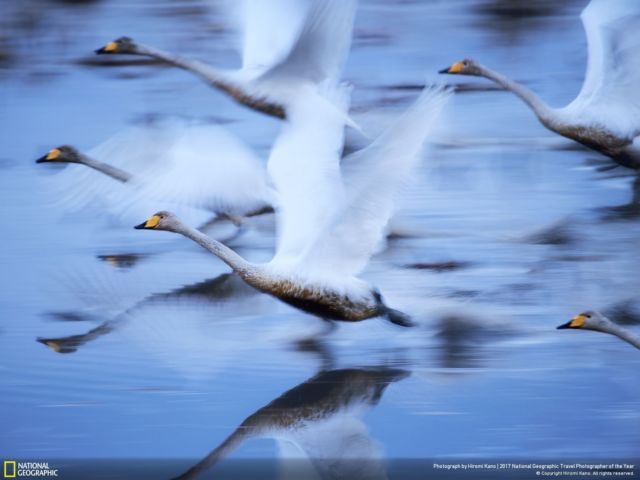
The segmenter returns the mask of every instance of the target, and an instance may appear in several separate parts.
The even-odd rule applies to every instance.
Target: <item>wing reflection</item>
[[[371,367],[324,371],[286,392],[245,419],[238,428],[197,464],[176,478],[181,480],[194,478],[203,473],[251,438],[274,438],[278,443],[280,459],[291,459],[292,453],[296,452],[296,461],[282,464],[282,472],[294,478],[334,478],[365,479],[387,478],[379,447],[370,437],[366,426],[359,418],[366,410],[378,404],[388,384],[405,379],[410,373],[406,370],[384,367]],[[305,476],[301,476],[300,468],[304,469]]]

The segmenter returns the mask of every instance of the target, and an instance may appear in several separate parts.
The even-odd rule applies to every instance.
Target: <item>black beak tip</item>
[[[571,328],[570,326],[570,322],[567,322],[567,323],[557,326],[556,329],[567,329]]]
[[[134,229],[145,229],[146,222],[144,222],[138,225],[134,226]]]
[[[100,54],[104,54],[108,53],[105,48],[106,47],[102,47],[95,50],[95,53],[99,55]]]
[[[449,73],[449,67],[443,69],[438,71],[439,74],[444,74]]]
[[[46,155],[45,155],[41,157],[36,160],[35,163],[45,163],[47,160]]]

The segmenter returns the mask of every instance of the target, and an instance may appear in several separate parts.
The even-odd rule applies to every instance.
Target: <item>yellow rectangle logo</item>
[[[16,478],[16,461],[4,461],[3,468],[4,479],[5,478]]]

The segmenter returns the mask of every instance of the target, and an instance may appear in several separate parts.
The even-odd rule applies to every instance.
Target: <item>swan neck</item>
[[[132,175],[125,171],[113,166],[103,162],[97,160],[84,154],[80,154],[80,158],[79,162],[104,174],[120,182],[125,183],[131,180]]]
[[[620,326],[613,323],[611,323],[606,326],[606,332],[616,336],[621,339],[640,349],[640,337],[632,333],[628,330]]]
[[[225,245],[220,242],[209,237],[196,229],[182,225],[177,231],[186,237],[191,239],[207,250],[215,255],[228,265],[242,277],[246,281],[250,279],[257,270],[256,265],[250,263]]]
[[[505,76],[486,67],[480,65],[479,69],[482,76],[497,83],[506,89],[512,92],[525,102],[534,112],[539,119],[545,124],[551,123],[553,116],[553,110],[535,94],[526,87],[510,79]]]
[[[231,81],[227,77],[223,71],[216,69],[197,60],[192,60],[181,56],[172,54],[156,48],[143,45],[138,45],[136,50],[138,54],[152,57],[177,67],[191,72],[199,76],[207,82],[223,90],[227,91],[234,88]]]

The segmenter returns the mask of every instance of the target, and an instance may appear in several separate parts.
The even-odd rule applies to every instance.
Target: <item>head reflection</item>
[[[229,455],[244,442],[253,438],[273,438],[277,442],[281,464],[281,472],[292,478],[332,478],[367,479],[386,478],[380,450],[376,442],[370,438],[367,427],[360,418],[367,410],[377,405],[389,384],[403,379],[410,374],[406,370],[383,367],[326,370],[286,392],[248,417],[221,443],[197,464],[176,478],[181,480],[195,478]]]

